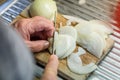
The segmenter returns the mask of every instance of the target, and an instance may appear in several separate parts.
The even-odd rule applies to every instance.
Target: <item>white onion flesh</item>
[[[77,38],[77,43],[88,50],[92,54],[99,58],[102,56],[104,48],[106,47],[106,38],[108,38],[108,35],[112,33],[113,33],[113,29],[108,25],[105,23],[101,21],[95,20],[91,20],[91,21],[80,23],[75,26],[75,27],[77,31],[77,35],[78,33]]]
[[[80,57],[80,55],[82,55],[86,53],[86,52],[83,48],[79,47],[78,50],[78,52],[74,53],[72,53],[76,47],[76,41],[77,39],[77,43],[81,46],[88,50],[88,51],[94,55],[99,58],[102,56],[104,48],[106,47],[106,40],[104,39],[108,38],[108,35],[112,33],[113,33],[113,31],[108,25],[101,21],[96,20],[86,21],[82,20],[78,18],[76,18],[69,16],[63,15],[68,18],[70,22],[67,26],[63,27],[60,27],[59,32],[59,34],[57,33],[54,46],[56,50],[56,55],[61,59],[68,57],[67,58],[67,64],[69,68],[72,72],[74,72],[78,74],[87,74],[95,70],[98,67],[94,64],[96,63],[91,62],[91,63],[84,66],[82,65],[82,61]],[[70,23],[73,21],[75,21],[79,23],[79,24],[76,25],[75,28],[71,26],[70,27]]]
[[[108,38],[108,34],[114,33],[113,32],[113,30],[110,25],[101,21],[97,20],[92,20],[90,21],[89,22],[89,28],[90,26],[93,30],[95,32],[99,33],[102,37],[107,38]]]
[[[48,18],[46,19],[54,20],[55,12],[57,12],[57,7],[55,1],[51,0],[34,0],[34,1],[30,7],[29,12],[30,10],[30,15],[33,16],[42,16]]]
[[[95,29],[99,28],[97,29],[102,29],[99,31],[102,31],[107,34],[109,34],[113,33],[113,29],[112,29],[110,24],[104,22],[99,20],[90,20],[89,22],[92,24],[96,24],[96,26],[93,26],[97,28],[95,28]],[[97,27],[98,26],[100,25],[102,27]]]
[[[84,48],[85,48],[94,55],[99,58],[102,56],[103,51],[105,47],[104,41],[102,37],[96,33],[95,32],[91,33],[91,34],[87,40],[85,44],[83,44],[81,43]]]
[[[63,34],[65,35],[62,34],[56,34],[54,42],[54,50],[56,51],[56,55],[61,59],[62,59],[68,56],[73,52],[76,47],[76,41],[73,39],[74,38],[68,35]],[[52,45],[50,45],[49,50],[51,54],[52,52]],[[48,41],[50,41],[51,44],[52,42],[52,38]]]
[[[69,44],[73,44],[64,54],[61,58],[61,59],[67,57],[73,52],[76,47],[76,43],[77,42],[73,41],[74,42]]]
[[[48,49],[51,54],[52,54],[52,47],[53,48],[54,48],[53,51],[55,51],[56,47],[56,41],[58,41],[58,32],[55,32],[54,35],[54,41],[55,41],[53,45],[52,41],[53,43],[53,38],[49,38],[48,40],[50,43],[50,47]],[[53,47],[53,46],[54,46],[54,47]]]
[[[67,58],[67,64],[70,70],[75,73],[80,74],[86,74],[91,72],[95,70],[97,67],[94,63],[90,63],[90,64],[84,66],[82,65],[82,61],[80,57],[78,56],[81,56],[77,53],[73,53],[68,57]]]
[[[66,54],[68,55],[72,53],[75,48],[73,49],[72,47],[72,51],[68,53],[67,52],[72,46],[76,46],[75,40],[70,36],[66,35],[59,34],[59,37],[57,41],[56,42],[56,55],[60,58]]]
[[[94,32],[90,34],[85,36],[81,36],[80,33],[78,36],[77,43],[88,50],[90,52],[94,55],[99,58],[102,56],[103,50],[105,48],[106,44],[104,43],[104,39],[98,34],[95,32]],[[79,32],[78,31],[78,33],[79,33]]]
[[[59,32],[59,34],[63,34],[68,35],[74,38],[76,42],[77,36],[77,32],[75,28],[71,26],[63,26],[65,27],[60,27]]]
[[[73,53],[68,57],[67,58],[68,66],[70,62],[76,63],[74,64],[77,65],[75,64],[82,66],[82,61],[77,53]]]

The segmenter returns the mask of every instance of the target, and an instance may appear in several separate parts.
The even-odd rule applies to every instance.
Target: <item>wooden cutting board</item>
[[[70,71],[67,65],[66,59],[61,59],[63,60],[59,60],[59,63],[58,74],[68,80],[74,80],[72,79],[79,80],[85,80],[87,78],[88,74],[84,75],[80,75],[72,72]],[[47,50],[37,53],[35,53],[35,59],[36,59],[38,64],[45,66],[48,61],[48,60],[50,56],[49,52],[47,51],[49,50]],[[101,61],[101,59],[103,58],[99,59],[92,55],[88,52],[84,55],[79,57],[83,58],[82,59],[84,65],[90,63],[91,62],[95,62],[96,64]],[[104,51],[104,55],[101,57],[104,57],[111,49],[114,43],[114,41],[112,39],[108,38],[107,41],[107,45],[105,50]],[[66,24],[67,19],[66,19],[60,14],[58,14],[57,17],[57,30],[59,27],[61,21],[63,25],[67,25]],[[21,18],[29,18],[29,12],[28,14],[29,10],[28,12],[29,7],[25,9],[13,22],[13,23],[17,20]],[[77,24],[75,23],[71,24],[73,25]]]

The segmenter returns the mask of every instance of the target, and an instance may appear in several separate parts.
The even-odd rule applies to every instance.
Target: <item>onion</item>
[[[64,52],[66,53],[61,57],[61,59],[67,57],[73,52],[76,47],[76,43],[73,39],[73,42],[72,40],[70,44],[72,44],[71,47],[66,51],[68,52]]]
[[[107,38],[108,38],[108,35],[112,33],[113,33],[113,29],[110,27],[112,26],[104,22],[97,20],[92,20],[90,21],[89,22],[89,28],[90,26],[93,30],[94,31],[100,34],[102,37]]]
[[[50,53],[52,53],[52,48],[54,44],[54,48],[53,51],[55,51],[56,47],[56,41],[53,45],[52,41],[53,43],[53,39],[54,38],[49,38],[48,40],[50,43],[50,47],[48,48]],[[58,41],[58,32],[55,32],[54,34],[55,38],[54,36],[55,39],[54,40],[57,41]]]
[[[73,52],[76,47],[76,41],[73,39],[74,38],[68,35],[63,34],[65,35],[62,34],[58,34],[55,36],[54,45],[54,50],[56,50],[56,54],[60,59],[64,58],[68,56]],[[52,52],[52,45],[50,45],[49,50],[51,54]],[[53,38],[49,39],[50,43],[52,43],[52,39]]]
[[[85,21],[85,23],[76,25],[76,27],[75,27],[77,31],[78,34],[77,39],[77,43],[88,50],[90,53],[91,51],[91,55],[92,54],[99,58],[102,56],[103,51],[106,46],[106,42],[104,38],[98,33],[94,31],[93,32],[93,28],[89,27],[89,22],[86,23]]]
[[[102,56],[103,52],[104,48],[105,50],[106,44],[106,38],[108,38],[108,34],[109,36],[112,32],[113,34],[113,29],[110,27],[112,26],[104,22],[97,20],[90,20],[92,21],[83,22],[76,25],[75,28],[77,31],[77,43],[88,50],[92,54],[99,58]]]
[[[75,40],[70,36],[66,35],[59,35],[58,41],[56,41],[56,55],[60,58],[66,54],[68,54],[68,55],[72,53],[75,48],[73,49],[72,47],[72,51],[69,53],[66,52],[70,49],[71,49],[72,46],[76,46]]]
[[[83,42],[87,41],[85,42],[87,43],[81,45],[88,50],[88,51],[94,55],[99,58],[102,56],[104,48],[105,48],[106,44],[104,43],[104,39],[98,34],[94,32],[92,33],[91,33],[88,39]]]
[[[54,20],[55,11],[56,13],[57,11],[57,7],[55,1],[51,0],[35,0],[30,7],[29,12],[30,10],[30,15],[33,16],[42,16],[48,18],[46,19]]]
[[[55,33],[55,37],[56,39],[54,41],[54,47],[56,50],[56,55],[61,59],[65,58],[71,54],[74,50],[76,47],[77,32],[75,28],[71,26],[67,26],[63,27],[60,27],[59,31],[59,35],[58,33]],[[50,53],[52,53],[52,46],[50,46],[49,49]],[[52,43],[52,39],[49,40],[52,45],[51,41]]]
[[[79,56],[83,54],[84,54],[85,50],[83,48],[79,48],[78,52],[77,53],[73,53],[68,57],[67,58],[67,64],[69,68],[72,72],[74,72],[78,74],[86,74],[91,72],[97,68],[98,67],[94,64],[96,63],[91,63],[87,65],[83,66],[82,63],[82,61],[80,57]]]
[[[59,32],[59,34],[65,34],[70,36],[74,38],[76,42],[77,36],[77,32],[75,28],[71,26],[63,26],[65,27],[60,27]]]

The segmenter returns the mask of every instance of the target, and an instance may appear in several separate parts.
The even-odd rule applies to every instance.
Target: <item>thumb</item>
[[[50,60],[49,58],[48,64],[47,64],[43,75],[41,80],[57,80],[57,73],[58,63],[59,65],[58,57],[55,55],[51,55]]]
[[[49,42],[45,40],[39,40],[35,41],[25,41],[27,45],[32,51],[33,52],[38,52],[43,50],[49,47]]]

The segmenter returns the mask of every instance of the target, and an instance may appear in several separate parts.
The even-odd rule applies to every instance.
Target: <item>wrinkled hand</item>
[[[49,44],[49,42],[47,40],[48,38],[53,36],[54,28],[53,22],[46,19],[42,17],[38,16],[35,17],[27,19],[22,19],[17,21],[14,25],[17,31],[21,34],[25,41],[25,42],[28,46],[33,52],[38,52],[47,48],[48,48]]]
[[[51,57],[49,59],[48,63],[46,67],[43,75],[41,80],[57,80],[57,70],[59,62],[58,61],[58,57],[55,55],[51,55]]]

